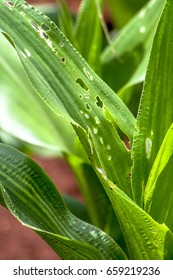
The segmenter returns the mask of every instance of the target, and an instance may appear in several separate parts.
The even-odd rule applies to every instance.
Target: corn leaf
[[[143,210],[123,192],[113,184],[110,181],[106,180],[102,177],[102,181],[104,185],[120,224],[126,243],[128,249],[129,259],[136,260],[153,260],[172,259],[173,255],[171,244],[173,244],[173,234],[166,225],[157,223],[152,217]]]
[[[80,53],[88,63],[91,67],[91,68],[97,72],[99,72],[100,60],[100,55],[102,44],[102,29],[100,19],[98,13],[97,5],[95,0],[82,0],[80,8],[77,17],[75,27],[75,34],[76,40],[78,44]],[[103,0],[99,0],[98,3],[100,9],[103,5]]]
[[[151,0],[119,31],[119,33],[114,36],[110,44],[104,50],[101,56],[102,65],[103,69],[103,78],[115,91],[119,90],[126,85],[135,84],[139,82],[145,78],[146,68],[155,31],[159,18],[164,6],[165,1],[161,0],[155,1],[156,0]]]
[[[157,155],[153,165],[146,185],[144,201],[145,203],[145,210],[150,213],[151,216],[156,220],[167,225],[173,231],[173,214],[172,207],[173,203],[172,184],[171,185],[172,180],[173,152],[173,123],[169,129],[164,139],[160,149]],[[161,211],[158,210],[161,204],[162,206]]]
[[[132,140],[134,131],[135,119],[122,101],[116,95],[93,71],[54,24],[45,16],[24,1],[18,0],[0,3],[0,28],[10,36],[14,43],[26,71],[34,87],[42,98],[55,113],[62,116],[67,120],[72,123],[82,142],[95,169],[102,169],[106,176],[111,180],[115,182],[127,193],[131,196],[130,180],[128,175],[132,164],[129,152],[120,138],[116,130],[117,124],[126,135]],[[18,26],[17,30],[14,26]]]
[[[76,218],[67,208],[65,203],[60,194],[48,176],[44,172],[35,162],[25,155],[10,147],[0,143],[0,180],[2,184],[1,188],[6,205],[13,215],[23,224],[35,230],[62,258],[69,259],[124,259],[125,255],[118,245],[105,233],[99,229]]]
[[[11,135],[18,138],[26,143],[32,144],[34,146],[44,148],[53,154],[60,155],[64,152],[71,153],[73,150],[75,135],[69,123],[65,120],[62,122],[61,118],[55,120],[55,116],[45,103],[36,95],[34,90],[27,78],[20,61],[14,49],[2,34],[0,34],[0,113],[1,111],[0,120],[0,126],[2,130]]]
[[[172,51],[173,45],[172,37],[173,29],[173,6],[172,1],[167,1],[166,5],[160,20],[158,26],[154,40],[146,77],[138,115],[132,155],[134,163],[132,173],[132,179],[135,201],[141,205],[143,200],[144,191],[151,169],[166,133],[173,121],[173,106],[172,83],[173,61]]]
[[[72,16],[69,10],[65,0],[61,0],[58,12],[58,20],[60,29],[70,42],[77,48],[77,43],[75,38],[74,29],[74,25]]]
[[[107,0],[108,3],[110,8],[110,11],[114,24],[120,28],[121,27],[128,22],[131,17],[149,0],[139,0],[141,1],[135,0],[130,0],[132,1],[124,0]]]

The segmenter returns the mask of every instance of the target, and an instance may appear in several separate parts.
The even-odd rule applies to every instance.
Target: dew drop
[[[86,68],[85,66],[83,69],[83,70],[86,76],[92,81],[93,81],[93,77],[90,73]]]

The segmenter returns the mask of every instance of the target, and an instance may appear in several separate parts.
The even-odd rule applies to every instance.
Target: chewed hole
[[[76,83],[80,85],[85,91],[88,91],[88,87],[86,85],[82,80],[83,79],[78,78],[77,80],[76,78]]]
[[[96,100],[96,105],[101,108],[103,108],[103,103],[99,97],[97,95]]]
[[[45,33],[43,31],[43,36],[46,40],[47,39],[50,37]]]
[[[12,9],[15,5],[14,3],[10,1],[6,1],[5,3],[7,7],[8,5],[8,7],[11,11]]]
[[[63,57],[62,56],[61,60],[64,64],[66,61],[67,60]]]
[[[38,26],[35,22],[31,20],[30,22],[32,26],[36,31],[40,31],[39,27]]]
[[[86,106],[86,110],[91,110],[91,108],[87,102],[85,108]]]
[[[59,44],[61,48],[64,47],[64,43],[61,41]]]
[[[45,31],[50,31],[50,29],[47,25],[43,24],[42,23],[41,28]]]

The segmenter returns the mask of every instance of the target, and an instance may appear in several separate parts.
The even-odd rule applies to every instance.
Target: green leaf
[[[146,72],[146,68],[153,39],[156,27],[161,13],[164,6],[165,1],[161,0],[156,1],[152,0],[142,8],[125,26],[121,29],[119,33],[114,36],[110,44],[104,50],[101,57],[103,70],[103,77],[106,82],[116,91],[129,84],[129,85],[143,81]]]
[[[6,204],[11,213],[23,224],[35,230],[41,237],[45,239],[60,256],[65,259],[124,259],[125,255],[118,245],[105,233],[99,229],[78,219],[68,210],[64,201],[52,181],[36,163],[28,157],[14,149],[6,145],[0,144],[0,181],[2,182],[3,196]]]
[[[166,225],[157,223],[152,217],[143,210],[135,203],[123,192],[108,180],[106,181],[102,178],[103,183],[104,185],[120,224],[126,243],[128,250],[129,255],[129,259],[136,260],[161,260],[167,258],[173,258],[173,253],[171,245],[173,241],[173,236],[169,229]]]
[[[65,0],[61,0],[60,3],[58,18],[59,24],[60,29],[70,42],[77,48],[78,46],[77,42],[75,38],[74,29],[74,25],[72,15],[71,15]]]
[[[115,94],[93,71],[54,24],[46,17],[23,1],[11,1],[10,8],[7,2],[0,4],[1,13],[0,16],[0,28],[6,32],[14,42],[20,58],[33,85],[41,97],[50,107],[56,113],[62,116],[72,123],[82,142],[95,169],[102,169],[106,176],[112,181],[116,181],[118,185],[131,196],[130,180],[128,175],[132,164],[130,154],[121,140],[116,130],[118,125],[122,131],[132,140],[134,131],[135,119],[123,102]],[[97,146],[97,152],[94,151]],[[17,30],[14,26],[18,26]]]
[[[173,6],[172,1],[167,1],[166,5],[160,20],[158,26],[154,40],[146,77],[137,120],[135,136],[134,137],[132,157],[134,162],[132,173],[132,180],[134,192],[134,200],[141,205],[143,204],[143,200],[144,190],[152,167],[165,135],[173,121],[173,106],[172,83],[173,61],[172,51],[173,45],[172,35],[173,31]]]
[[[110,8],[110,11],[112,18],[113,21],[116,26],[121,27],[130,20],[131,17],[149,0],[139,0],[141,1],[135,0],[130,0],[132,1],[126,0],[107,0],[108,3]]]
[[[76,39],[78,43],[79,49],[80,54],[83,56],[88,63],[92,69],[98,72],[99,71],[100,59],[100,55],[102,44],[102,30],[100,20],[98,13],[97,5],[95,0],[83,0],[81,3],[80,9],[77,16],[75,27],[75,33]],[[103,0],[99,0],[98,3],[99,7],[103,6]]]
[[[23,69],[20,61],[13,47],[9,43],[4,36],[0,32],[0,105],[1,117],[0,121],[2,130],[25,142],[35,146],[44,148],[57,155],[61,155],[63,151],[69,153],[73,151],[74,142],[75,136],[72,128],[68,122],[60,118],[55,120],[54,114],[37,95],[29,82]]]
[[[145,210],[150,213],[151,216],[156,220],[161,223],[165,223],[173,231],[173,201],[172,184],[171,184],[173,176],[172,177],[173,155],[173,123],[167,133],[164,139],[160,149],[157,155],[152,168],[146,185],[144,201],[145,203]],[[158,211],[161,204],[162,206],[162,210]]]

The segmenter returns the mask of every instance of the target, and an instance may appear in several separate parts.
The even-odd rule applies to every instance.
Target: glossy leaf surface
[[[13,215],[23,224],[33,229],[52,246],[52,247],[62,258],[69,259],[120,259],[124,259],[125,255],[118,245],[106,234],[97,228],[78,219],[68,210],[65,203],[60,194],[50,179],[38,165],[28,157],[14,149],[6,145],[0,144],[0,180],[2,184],[2,192],[6,205]]]

